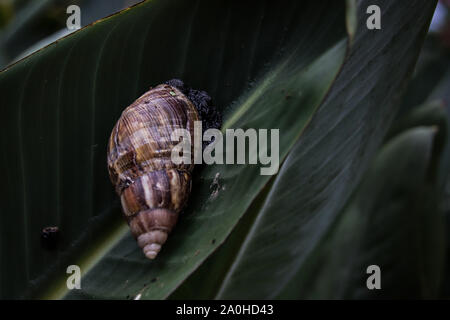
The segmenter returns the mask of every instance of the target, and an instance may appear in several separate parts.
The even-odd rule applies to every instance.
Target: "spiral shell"
[[[122,115],[113,129],[109,142],[107,154],[109,175],[118,195],[120,196],[123,212],[133,234],[147,258],[152,259],[156,257],[176,223],[180,212],[185,207],[191,188],[191,176],[194,164],[183,164],[175,165],[171,160],[171,153],[173,148],[178,142],[171,142],[171,133],[176,129],[187,129],[193,139],[194,127],[194,121],[199,121],[199,115],[194,105],[178,88],[166,84],[162,84],[148,91],[123,111]],[[195,154],[192,147],[191,155]]]

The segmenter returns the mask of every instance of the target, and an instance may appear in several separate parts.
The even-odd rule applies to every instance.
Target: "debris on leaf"
[[[219,181],[220,174],[221,173],[217,172],[211,185],[210,186],[210,190],[211,188],[212,192],[209,198],[209,201],[212,201],[216,199],[219,193],[219,191],[221,187]]]

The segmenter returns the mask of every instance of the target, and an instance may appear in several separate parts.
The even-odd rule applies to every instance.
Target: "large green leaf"
[[[428,34],[415,69],[414,76],[408,87],[407,91],[403,98],[402,105],[397,117],[401,118],[410,111],[410,110],[431,100],[448,100],[450,97],[450,93],[448,89],[448,84],[450,80],[450,51],[442,42],[441,38],[434,34]]]
[[[398,115],[399,120],[391,131],[394,131],[405,125],[416,123],[422,119],[422,125],[433,123],[437,125],[436,120],[442,124],[442,115],[445,114],[449,124],[450,120],[450,107],[448,103],[450,100],[450,66],[449,62],[450,56],[450,51],[443,41],[445,38],[441,37],[436,34],[429,34],[426,40],[417,65],[415,75],[409,86],[403,100],[401,111]],[[440,188],[436,191],[444,196],[440,201],[440,210],[447,216],[447,247],[446,270],[450,264],[450,182],[449,178],[450,168],[450,144],[447,143],[444,148],[439,170],[437,174]],[[446,272],[445,277],[444,296],[448,298],[450,295],[450,278]],[[446,139],[450,142],[450,130],[447,130]],[[438,135],[442,137],[445,133],[440,129]],[[409,112],[409,115],[405,118],[405,114]]]
[[[438,210],[439,194],[436,181],[437,167],[433,165],[440,156],[438,142],[435,138],[438,126],[410,129],[391,140],[381,151],[371,166],[358,190],[327,235],[308,258],[297,280],[298,291],[301,297],[312,298],[349,298],[353,299],[382,298],[437,298],[443,274],[444,250],[445,246],[443,217]],[[381,271],[381,290],[367,290],[366,281],[369,276],[366,271],[370,265],[377,265]]]
[[[425,101],[442,101],[441,113],[445,111],[447,115],[447,121],[450,122],[450,106],[447,101],[450,101],[450,66],[449,62],[450,56],[450,51],[448,47],[444,45],[442,38],[435,36],[429,36],[425,45],[422,55],[420,72],[418,72],[408,91],[415,100],[413,101],[421,103]],[[441,211],[446,215],[447,235],[447,246],[446,271],[450,265],[450,174],[450,144],[448,144],[444,150],[438,178],[444,189],[439,191],[445,194],[441,202]],[[448,273],[445,273],[445,277],[443,294],[445,298],[450,297],[450,277]],[[447,140],[450,141],[450,129],[447,132]],[[423,77],[422,81],[419,77]],[[422,85],[425,83],[430,85]]]
[[[69,17],[65,10],[70,5],[79,5],[81,13],[81,26],[87,25],[107,15],[118,11],[131,5],[141,2],[141,0],[98,0],[94,1],[86,0],[79,0],[78,2],[68,1],[66,3],[53,0],[53,4],[55,1],[59,8],[64,9],[63,21]],[[15,50],[11,50],[11,46],[5,40],[4,48],[13,52],[9,52],[11,64],[58,40],[74,31],[75,30],[69,30],[64,24],[64,28],[58,30],[54,28],[52,33],[44,38],[40,39],[38,42],[34,42],[30,46],[30,41],[36,41],[36,35],[28,29],[33,29],[33,24],[26,29],[26,31],[22,31],[18,36],[16,33],[9,35],[9,38],[16,39],[20,39],[20,42]],[[27,20],[16,23],[22,25],[26,24]],[[23,32],[29,37],[23,37]],[[17,54],[18,50],[22,50],[18,56]],[[27,19],[25,17],[21,19]],[[14,54],[16,56],[10,56]],[[42,2],[41,0],[37,2]]]
[[[447,102],[450,101],[450,90],[448,90],[450,83],[450,52],[449,48],[445,46],[441,38],[434,34],[428,34],[415,71],[414,77],[409,85],[402,102],[402,106],[397,116],[400,122],[410,121],[403,118],[406,116],[421,119],[420,112],[425,112],[429,113],[428,122],[432,121],[440,114],[447,113],[447,121],[450,121],[450,107]],[[450,172],[450,145],[446,145],[443,156],[445,158],[442,162],[439,174],[440,184],[444,185]],[[436,103],[436,107],[427,110],[426,105]],[[425,106],[413,116],[412,109],[419,108]],[[450,140],[450,131],[447,130],[447,139]],[[400,126],[401,124],[394,123],[395,126]],[[437,107],[437,104],[441,104],[441,108]]]
[[[54,0],[30,0],[24,4],[21,8],[13,8],[17,10],[13,19],[4,29],[0,30],[0,68],[4,68],[12,59],[28,46],[29,46],[43,36],[41,28],[36,28],[36,23],[38,18],[42,18],[43,13],[50,7]],[[32,30],[33,27],[40,30]]]
[[[398,99],[415,62],[428,25],[435,3],[411,2],[407,5],[398,2],[378,1],[383,13],[383,28],[379,31],[370,31],[365,28],[365,10],[371,2],[361,1],[359,5],[359,26],[350,55],[326,100],[316,114],[296,145],[289,154],[279,173],[275,178],[266,198],[259,201],[243,220],[248,225],[237,228],[222,248],[171,297],[176,298],[255,298],[259,297],[274,298],[292,298],[305,297],[299,286],[300,277],[308,276],[304,264],[325,236],[352,193],[387,131],[398,108]],[[215,279],[210,284],[209,278]],[[215,274],[210,276],[208,270]]]
[[[108,179],[105,161],[106,142],[111,129],[123,109],[150,86],[174,77],[180,77],[193,86],[207,90],[225,115],[225,127],[280,128],[280,160],[286,156],[328,91],[344,60],[345,50],[345,2],[287,1],[281,5],[266,1],[240,3],[227,1],[149,1],[72,34],[16,64],[0,74],[0,91],[2,98],[2,115],[6,120],[1,132],[2,155],[0,165],[6,169],[6,187],[1,212],[1,296],[6,297],[33,296],[44,293],[52,298],[65,295],[65,268],[70,264],[80,265],[84,274],[95,266],[82,280],[82,290],[73,292],[68,297],[123,298],[141,293],[144,298],[165,297],[205,260],[225,239],[270,178],[260,175],[258,166],[208,166],[196,176],[190,205],[156,261],[146,260],[120,219],[119,204]],[[39,242],[41,227],[58,224],[63,236],[58,251],[45,251]],[[221,189],[217,198],[211,198],[210,187],[218,173]],[[104,254],[119,241],[114,250]]]
[[[268,1],[239,3],[227,1],[156,1],[150,1],[88,27],[44,49],[0,74],[0,92],[2,96],[2,113],[7,121],[1,131],[3,152],[0,164],[6,169],[6,186],[1,212],[1,295],[6,297],[33,296],[44,291],[50,298],[65,295],[65,269],[68,264],[79,264],[83,269],[82,290],[69,292],[68,298],[123,298],[127,297],[160,298],[168,296],[192,273],[203,282],[216,278],[218,284],[210,293],[218,297],[299,297],[296,283],[301,280],[304,262],[326,234],[350,196],[381,142],[395,112],[395,101],[416,60],[435,2],[418,0],[405,3],[375,1],[383,10],[383,29],[369,32],[365,27],[365,9],[373,2],[360,1],[358,9],[359,27],[341,72],[345,51],[346,23],[351,36],[355,31],[352,22],[356,8],[351,1],[347,2],[349,15],[345,21],[344,1],[287,1],[281,6]],[[190,84],[208,91],[225,115],[225,127],[280,128],[280,159],[286,158],[277,177],[260,176],[258,166],[210,166],[197,173],[190,205],[156,261],[147,261],[119,218],[119,205],[107,178],[104,150],[109,133],[122,109],[147,88],[172,77],[180,77]],[[53,224],[60,226],[64,240],[57,252],[45,252],[38,242],[41,227]],[[218,253],[225,265],[212,269],[198,268],[235,229]],[[215,177],[219,178],[220,189],[211,190]]]
[[[84,26],[93,22],[103,17],[140,1],[141,0],[97,0],[93,1],[89,0],[26,0],[17,8],[17,4],[14,5],[16,11],[15,16],[9,24],[2,30],[0,30],[0,69],[16,60],[25,56],[67,34],[71,32],[66,27],[66,20],[69,16],[66,11],[68,5],[76,5],[80,6],[81,12],[81,25]]]

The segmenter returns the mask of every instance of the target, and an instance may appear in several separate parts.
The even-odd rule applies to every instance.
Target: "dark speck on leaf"
[[[151,283],[153,283],[157,281],[157,278],[153,278],[152,280],[151,278]]]
[[[214,244],[215,244],[216,240],[217,239],[212,239],[211,243]]]
[[[45,249],[52,250],[56,249],[58,245],[60,236],[59,228],[56,226],[48,226],[50,227],[45,227],[41,232],[41,239],[42,245]]]

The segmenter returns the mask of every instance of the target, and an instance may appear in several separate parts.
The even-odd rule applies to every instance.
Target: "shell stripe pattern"
[[[124,214],[133,234],[140,245],[148,248],[143,251],[151,260],[158,253],[159,249],[149,254],[149,241],[158,241],[159,246],[163,243],[177,220],[178,214],[186,204],[191,188],[191,174],[194,167],[193,161],[189,164],[174,164],[171,160],[172,149],[179,142],[171,142],[171,133],[177,129],[187,129],[190,133],[193,142],[194,122],[199,120],[198,112],[192,102],[177,88],[164,84],[156,87],[147,92],[126,108],[112,131],[108,147],[108,168],[111,180],[120,198]],[[156,234],[155,230],[164,231]],[[192,145],[191,158],[194,151]]]

